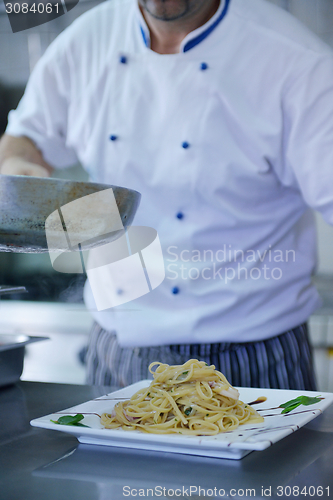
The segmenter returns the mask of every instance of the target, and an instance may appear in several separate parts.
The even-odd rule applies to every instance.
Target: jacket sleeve
[[[325,54],[315,58],[313,63],[309,57],[306,66],[286,90],[283,102],[284,109],[283,144],[283,163],[280,175],[281,180],[284,185],[300,189],[305,202],[311,207],[321,213],[327,222],[333,225],[333,55]]]
[[[42,153],[45,160],[51,165],[59,168],[69,166],[77,162],[76,154],[67,144],[68,113],[70,96],[70,62],[66,48],[68,37],[63,32],[47,50],[35,67],[28,82],[25,92],[17,108],[9,113],[6,133],[13,136],[25,136],[31,139]]]

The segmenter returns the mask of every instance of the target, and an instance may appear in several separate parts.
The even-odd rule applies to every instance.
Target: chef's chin
[[[197,3],[197,0],[139,0],[139,5],[154,18],[165,21],[174,21],[183,17],[190,13],[192,5],[192,3],[194,7]]]

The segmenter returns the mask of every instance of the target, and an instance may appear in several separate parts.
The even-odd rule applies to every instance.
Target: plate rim
[[[210,456],[219,456],[226,455],[229,450],[229,455],[234,455],[237,450],[240,454],[252,451],[262,451],[304,426],[319,415],[333,403],[333,393],[314,391],[305,391],[281,389],[270,389],[242,387],[237,387],[242,397],[242,393],[249,391],[266,396],[288,392],[291,400],[299,395],[321,396],[325,399],[318,404],[321,408],[309,406],[305,413],[302,409],[302,417],[297,419],[297,423],[285,426],[284,430],[280,429],[276,431],[269,429],[262,424],[245,424],[242,427],[228,433],[236,437],[245,431],[258,429],[257,433],[264,432],[274,432],[278,434],[272,439],[260,439],[256,441],[232,441],[219,440],[218,436],[228,434],[222,433],[215,436],[179,436],[179,434],[150,434],[137,431],[127,431],[119,429],[90,428],[66,426],[55,424],[50,421],[63,413],[80,413],[80,407],[97,401],[111,401],[107,397],[118,395],[124,392],[131,391],[126,398],[141,388],[148,386],[153,380],[146,379],[96,398],[62,410],[36,418],[30,421],[31,426],[66,433],[75,436],[81,443],[92,444],[94,439],[100,444],[117,447],[124,439],[128,445],[121,447],[140,449],[144,449],[144,445],[150,446],[157,451],[164,451],[160,448],[165,446],[174,448],[174,453],[185,453],[185,449],[190,453],[198,455],[197,449],[199,448],[202,456],[209,452],[215,454]],[[281,417],[297,416],[301,413],[285,414]],[[172,446],[169,438],[176,439]],[[273,416],[281,416],[281,413],[277,413]],[[101,433],[108,432],[104,437]],[[116,404],[116,400],[111,402]],[[253,429],[253,425],[257,427]]]

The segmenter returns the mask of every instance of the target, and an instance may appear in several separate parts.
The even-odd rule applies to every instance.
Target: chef
[[[197,357],[221,370],[233,385],[315,390],[315,383],[306,320],[321,303],[310,278],[315,268],[315,227],[310,207],[321,212],[326,220],[333,224],[333,59],[331,50],[290,15],[263,0],[109,0],[80,17],[50,45],[33,72],[17,110],[10,113],[7,131],[1,142],[0,159],[3,174],[49,175],[53,168],[64,168],[80,160],[92,180],[132,188],[142,193],[142,201],[134,224],[156,228],[162,245],[166,274],[161,286],[124,306],[97,312],[89,282],[84,289],[85,300],[95,319],[87,355],[88,383],[126,385],[149,376],[147,365],[156,360],[176,365]]]

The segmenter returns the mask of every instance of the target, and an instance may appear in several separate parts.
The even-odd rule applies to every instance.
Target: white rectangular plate
[[[138,431],[127,431],[120,429],[105,429],[100,423],[99,415],[105,412],[110,413],[114,405],[119,401],[130,398],[135,392],[144,387],[148,387],[151,381],[143,380],[118,391],[73,407],[30,421],[32,426],[64,432],[74,435],[82,443],[178,453],[221,458],[238,459],[255,450],[260,451],[265,449],[292,433],[316,417],[333,402],[333,394],[305,391],[296,391],[269,389],[239,388],[240,399],[246,403],[254,401],[259,397],[263,396],[267,398],[265,402],[254,406],[265,419],[264,423],[243,425],[234,431],[219,434],[215,436],[190,436],[175,434],[160,435],[156,434],[150,434]],[[309,406],[300,406],[288,414],[282,415],[279,405],[297,397],[301,395],[318,396],[323,398],[319,403]],[[78,427],[55,424],[50,420],[56,420],[64,414],[76,414],[81,413],[86,416],[82,422],[89,427]]]

